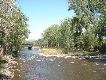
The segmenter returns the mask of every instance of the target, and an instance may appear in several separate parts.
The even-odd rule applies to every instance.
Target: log
[[[3,56],[3,48],[0,48],[0,57]]]

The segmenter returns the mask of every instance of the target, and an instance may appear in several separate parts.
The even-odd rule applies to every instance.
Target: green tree
[[[3,48],[5,53],[11,53],[13,51],[19,51],[21,49],[21,45],[23,42],[27,37],[29,33],[29,31],[27,27],[28,26],[27,24],[27,20],[28,20],[25,16],[21,11],[20,8],[17,7],[15,3],[15,0],[2,0],[1,4],[0,5],[0,44],[2,48]]]
[[[105,29],[106,29],[105,27],[106,23],[105,24],[106,20],[105,16],[106,14],[106,8],[105,4],[106,6],[106,1],[104,0],[68,0],[69,6],[69,10],[74,10],[76,14],[76,16],[80,16],[84,19],[85,27],[86,31],[85,32],[84,38],[87,38],[88,40],[89,41],[85,40],[84,45],[85,45],[89,47],[91,46],[96,47],[99,49],[104,45],[104,38],[106,34],[104,33],[106,33]],[[87,42],[89,43],[89,46],[88,46]]]
[[[58,41],[59,35],[58,37],[59,33],[59,25],[53,24],[55,25],[52,25],[44,31],[43,36],[44,39],[47,43],[48,47],[58,47],[59,45]]]

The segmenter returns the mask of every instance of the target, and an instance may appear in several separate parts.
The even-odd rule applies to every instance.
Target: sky
[[[42,34],[44,30],[48,28],[46,27],[48,27],[53,24],[60,24],[62,20],[63,20],[68,17],[71,17],[75,15],[73,11],[68,11],[68,5],[67,0],[17,0],[18,5],[21,9],[23,13],[27,16],[29,20],[28,23],[29,27],[28,27],[31,32],[29,36],[28,40],[36,40],[40,38],[41,36],[41,32]]]

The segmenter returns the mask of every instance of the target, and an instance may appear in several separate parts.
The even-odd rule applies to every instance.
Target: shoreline
[[[70,58],[103,58],[101,59],[105,58],[106,58],[106,57],[100,56],[102,55],[98,56],[79,56],[67,55],[46,55],[42,53],[40,53],[41,56],[50,57],[57,57]]]
[[[103,59],[103,58],[106,58],[106,54],[103,55],[103,54],[97,54],[95,53],[96,55],[93,55],[93,56],[86,53],[86,54],[82,52],[83,53],[83,55],[80,55],[80,54],[79,55],[76,55],[76,54],[71,54],[71,53],[70,54],[64,54],[64,53],[61,53],[62,51],[60,51],[60,53],[58,52],[58,49],[55,49],[53,48],[52,50],[51,48],[47,48],[47,49],[44,48],[44,49],[39,49],[40,53],[41,56],[45,56],[45,57],[63,57],[63,58],[79,58],[79,59],[82,58],[82,59],[91,59],[91,58],[95,58],[95,59]],[[55,50],[53,54],[52,51]],[[74,52],[78,54],[79,52]],[[51,52],[49,53],[49,52]],[[58,52],[58,53],[57,52]],[[81,53],[81,52],[80,52]],[[90,53],[90,52],[89,52]],[[91,54],[92,54],[92,53]],[[85,54],[85,55],[84,54]]]

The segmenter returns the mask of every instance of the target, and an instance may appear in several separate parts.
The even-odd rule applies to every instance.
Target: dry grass
[[[61,57],[74,56],[78,56],[76,57],[80,56],[84,56],[82,57],[87,56],[96,56],[99,57],[97,56],[101,57],[106,58],[106,55],[97,55],[97,54],[93,52],[79,51],[71,52],[67,54],[64,54],[62,50],[63,49],[51,48],[42,48],[44,49],[40,49],[40,51],[41,55],[46,56],[54,56]]]
[[[44,49],[40,49],[40,53],[42,53],[44,55],[63,55],[63,53],[61,49],[51,48],[42,48]]]

